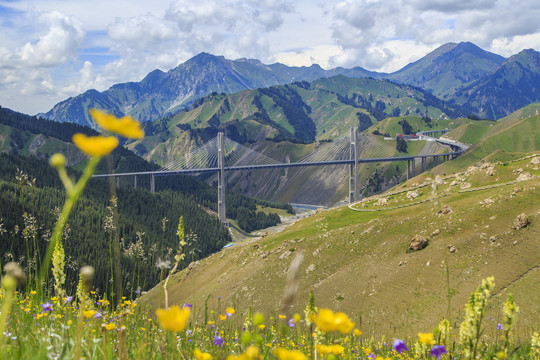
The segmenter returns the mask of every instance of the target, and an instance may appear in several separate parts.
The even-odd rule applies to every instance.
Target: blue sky
[[[526,48],[540,49],[540,10],[535,1],[521,0],[518,7],[513,0],[394,0],[296,0],[127,0],[0,0],[0,105],[30,114],[47,111],[60,101],[90,89],[105,90],[115,83],[140,80],[149,72],[157,68],[167,71],[203,51],[233,59],[242,58],[256,58],[266,63],[280,62],[297,66],[317,63],[325,68],[361,66],[369,70],[390,72],[397,70],[447,42],[470,41],[487,50],[508,57]]]

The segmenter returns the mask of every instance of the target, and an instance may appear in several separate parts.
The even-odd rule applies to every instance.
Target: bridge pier
[[[357,127],[350,127],[350,159],[355,161],[353,164],[349,165],[349,203],[352,204],[355,200],[357,192],[358,184],[358,162],[357,139]]]
[[[423,157],[421,159],[421,164],[422,172],[425,172],[427,169],[427,158]]]
[[[120,187],[119,184],[119,178],[121,177],[117,176],[116,177],[116,188],[118,189]]]
[[[434,159],[434,165],[435,167],[438,166],[439,162],[439,156],[435,156]]]
[[[151,174],[150,177],[150,191],[151,193],[155,193],[155,181],[154,174]]]
[[[219,170],[218,175],[218,219],[222,222],[226,223],[226,215],[225,192],[225,181],[224,160],[223,137],[223,133],[219,131],[217,144],[218,148],[218,166]]]
[[[134,189],[137,189],[137,177],[135,174],[134,179]]]

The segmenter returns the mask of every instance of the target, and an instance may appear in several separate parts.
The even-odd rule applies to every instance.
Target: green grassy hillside
[[[348,312],[366,334],[412,335],[433,327],[444,317],[450,317],[454,330],[462,320],[464,303],[483,277],[496,276],[495,300],[489,305],[486,336],[497,337],[496,325],[500,320],[501,303],[511,291],[520,307],[517,334],[529,334],[540,326],[540,305],[536,294],[540,292],[539,274],[540,230],[540,169],[529,153],[539,154],[540,146],[536,141],[538,118],[533,116],[499,132],[494,124],[484,124],[488,129],[479,143],[467,154],[416,177],[380,196],[365,199],[351,208],[341,207],[319,212],[310,217],[296,221],[279,233],[246,243],[240,243],[193,265],[190,269],[175,276],[169,291],[174,304],[193,303],[196,316],[203,316],[205,301],[211,308],[220,303],[233,304],[238,311],[245,312],[251,307],[276,315],[279,311],[289,265],[296,254],[302,253],[304,257],[300,270],[299,289],[291,311],[302,313],[310,291],[314,292],[317,306]],[[421,251],[408,251],[409,244],[416,234],[429,239],[429,245]],[[161,290],[155,287],[141,302],[157,307],[160,302]],[[512,227],[514,218],[524,212],[531,223],[525,228],[517,230]],[[523,142],[513,142],[515,134],[523,134]],[[409,191],[418,193],[416,200],[406,196]],[[449,206],[450,213],[440,213],[444,206]]]

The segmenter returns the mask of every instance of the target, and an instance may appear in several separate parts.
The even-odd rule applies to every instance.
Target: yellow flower
[[[315,347],[316,352],[322,355],[325,355],[330,353],[331,351],[330,346],[325,345],[321,344],[316,344]]]
[[[265,324],[261,324],[259,326],[258,324],[258,328],[261,330],[264,330],[265,328]]]
[[[308,359],[306,355],[299,351],[293,350],[288,350],[284,348],[279,348],[274,351],[275,356],[280,360],[306,360]]]
[[[231,315],[232,315],[236,312],[235,311],[232,307],[227,307],[229,308],[226,308],[225,312]]]
[[[140,139],[144,137],[144,131],[140,128],[140,123],[129,116],[125,116],[120,119],[113,115],[94,108],[89,110],[90,115],[96,122],[99,126],[105,130],[115,133],[127,138]]]
[[[279,318],[279,319],[283,320],[287,318],[286,317],[285,315],[281,315],[280,313]]]
[[[215,324],[215,321],[208,321],[207,324],[210,325],[210,326]]]
[[[108,331],[116,329],[116,327],[115,323],[110,323],[105,325],[105,329]]]
[[[252,345],[247,348],[245,354],[247,358],[248,359],[253,360],[261,358],[260,354],[259,353],[259,348],[255,346]]]
[[[176,332],[182,331],[186,326],[190,314],[190,310],[187,306],[181,309],[178,306],[174,305],[167,310],[163,309],[157,309],[156,313],[160,326],[165,330]]]
[[[219,319],[223,321],[223,320],[227,320],[228,316],[227,318],[227,315],[221,315],[220,313],[219,318]]]
[[[211,360],[214,358],[208,353],[204,353],[199,350],[200,349],[195,349],[193,352],[193,354],[197,360]]]
[[[419,341],[422,343],[427,345],[431,345],[435,344],[435,339],[434,341],[433,333],[418,333]]]
[[[340,345],[332,345],[331,347],[331,351],[334,355],[338,355],[344,352],[344,347]]]
[[[83,152],[88,155],[93,156],[99,157],[104,156],[112,152],[118,145],[118,139],[114,137],[107,137],[100,135],[101,136],[88,137],[81,133],[76,133],[72,139],[74,144]]]
[[[37,292],[33,290],[29,293],[32,295],[36,295],[37,293]]]
[[[96,311],[92,310],[85,310],[84,312],[83,310],[83,315],[86,319],[90,318],[96,314]]]
[[[338,312],[334,313],[332,310],[322,308],[324,309],[320,309],[318,314],[312,316],[312,320],[317,326],[321,331],[328,332],[339,331],[344,334],[346,334],[352,331],[354,327],[354,323],[350,320],[346,314],[342,312]]]
[[[360,336],[362,335],[362,331],[358,329],[354,329],[354,331],[353,331],[356,336]]]

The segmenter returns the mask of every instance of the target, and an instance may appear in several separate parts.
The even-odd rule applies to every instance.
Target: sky
[[[325,68],[360,66],[372,71],[393,72],[448,42],[470,41],[486,50],[508,57],[524,49],[540,49],[540,7],[535,0],[353,0],[56,0],[0,0],[0,105],[30,115],[50,110],[56,103],[91,89],[102,91],[117,83],[140,80],[154,69],[168,71],[201,52],[224,56],[229,59],[256,58],[267,64],[280,62],[290,66],[309,66],[315,63]]]

